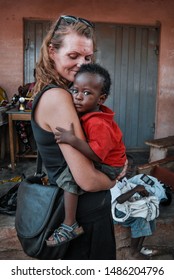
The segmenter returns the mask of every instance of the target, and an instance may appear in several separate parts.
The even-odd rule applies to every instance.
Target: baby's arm
[[[57,132],[55,132],[55,135],[56,143],[60,144],[61,143],[68,144],[79,151],[87,157],[92,160],[97,162],[101,162],[100,158],[95,154],[86,141],[82,140],[79,138],[75,136],[73,124],[71,122],[70,130],[67,130],[63,128],[59,127],[56,128]]]

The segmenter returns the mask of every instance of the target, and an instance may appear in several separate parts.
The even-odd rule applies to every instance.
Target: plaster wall
[[[16,94],[19,85],[23,84],[23,18],[44,19],[55,19],[61,14],[71,14],[90,19],[96,22],[109,22],[125,24],[150,25],[156,25],[157,23],[161,25],[158,84],[156,120],[155,137],[161,137],[174,135],[174,127],[173,123],[174,117],[174,32],[174,0],[168,0],[97,0],[78,0],[74,1],[68,0],[52,0],[48,1],[42,0],[0,0],[0,55],[1,59],[0,76],[0,84],[6,91],[10,99],[15,92]]]

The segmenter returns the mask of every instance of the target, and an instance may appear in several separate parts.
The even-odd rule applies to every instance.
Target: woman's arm
[[[79,138],[84,140],[85,138],[76,112],[73,104],[71,95],[63,89],[52,89],[44,93],[40,100],[35,113],[35,118],[39,125],[46,130],[51,131],[54,133],[56,132],[56,127],[59,126],[67,130],[72,122],[74,126],[75,135]],[[69,167],[76,182],[83,190],[93,192],[109,189],[115,185],[115,181],[111,181],[106,175],[95,169],[93,163],[77,150],[69,145],[65,144],[59,144],[60,148]]]

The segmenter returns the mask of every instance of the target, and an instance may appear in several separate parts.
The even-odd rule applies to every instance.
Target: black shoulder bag
[[[55,247],[47,247],[45,240],[49,238],[52,233],[62,222],[64,218],[64,212],[63,193],[58,186],[54,185],[43,185],[41,179],[45,175],[42,175],[42,162],[40,154],[38,152],[37,165],[37,173],[33,176],[23,180],[20,185],[18,190],[17,201],[16,217],[15,222],[15,226],[17,233],[18,238],[20,242],[25,253],[29,256],[38,259],[49,260],[58,259],[62,259],[68,248],[69,243],[65,243],[59,246]]]

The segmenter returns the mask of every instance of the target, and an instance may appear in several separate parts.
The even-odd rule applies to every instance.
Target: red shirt
[[[115,167],[123,166],[126,160],[126,153],[125,155],[126,150],[125,146],[122,140],[122,133],[119,127],[113,118],[115,113],[107,107],[101,104],[100,108],[100,112],[94,112],[85,114],[81,117],[81,121],[83,128],[85,132],[86,138],[89,145],[94,152],[102,161],[102,163],[112,166],[117,166]]]

